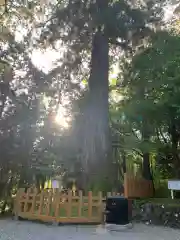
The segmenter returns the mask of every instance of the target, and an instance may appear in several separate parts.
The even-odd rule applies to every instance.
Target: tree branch
[[[136,153],[142,157],[143,157],[143,154],[138,151],[138,150],[133,148],[132,151],[136,152]]]
[[[132,132],[135,137],[139,140],[141,140],[139,138],[133,129],[132,128]]]
[[[132,51],[132,49],[128,44],[128,42],[120,42],[116,40],[112,39],[109,40],[110,43],[122,48],[123,50],[127,50]]]
[[[165,137],[164,136],[164,135],[162,131],[160,127],[159,129],[159,133],[163,140],[166,145],[168,143]]]

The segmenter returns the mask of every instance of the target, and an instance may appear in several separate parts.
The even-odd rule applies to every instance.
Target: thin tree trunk
[[[149,151],[145,150],[143,153],[143,177],[148,180],[152,180],[152,177],[150,165],[150,155]],[[142,138],[144,142],[144,143],[149,142],[149,137],[150,139],[149,133],[149,129],[147,121],[144,119],[143,118],[142,129]]]
[[[148,151],[144,151],[143,154],[143,167],[142,165],[143,176],[146,180],[150,180],[152,181],[153,193],[153,194],[155,193],[155,189],[153,177],[151,170],[150,161],[150,152]],[[147,121],[143,121],[143,129],[142,134],[143,140],[144,142],[148,142],[150,138],[149,131],[149,129]]]
[[[179,134],[178,134],[175,123],[174,124],[174,120],[173,119],[171,125],[172,125],[170,130],[172,145],[172,151],[173,159],[174,163],[175,175],[179,180],[180,176],[180,161],[178,151],[178,150]]]
[[[179,179],[180,177],[180,160],[178,152],[179,135],[177,131],[177,129],[174,119],[172,119],[171,122],[171,126],[170,130],[172,145],[172,152],[174,168],[174,173],[176,178]],[[177,192],[175,192],[175,198],[180,198],[180,194],[177,190]]]

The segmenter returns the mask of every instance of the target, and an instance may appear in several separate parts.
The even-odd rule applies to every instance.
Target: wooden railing
[[[82,191],[79,191],[77,195],[73,196],[71,190],[67,193],[63,193],[57,190],[50,189],[46,190],[43,190],[40,192],[36,189],[29,188],[26,193],[24,189],[19,189],[15,198],[14,211],[15,216],[20,217],[31,220],[39,220],[47,222],[66,223],[100,223],[102,220],[104,206],[102,192],[100,192],[95,197],[90,191],[87,196],[83,196]],[[148,181],[141,178],[139,178],[125,174],[124,179],[124,196],[128,198],[148,198],[153,196],[153,188],[152,181]],[[108,193],[108,196],[112,196],[117,195],[116,193]]]
[[[131,176],[127,174],[125,174],[124,177],[124,196],[128,198],[148,198],[153,197],[153,185],[152,181],[143,179],[144,178],[133,176]]]
[[[88,194],[88,196],[84,196],[80,190],[77,196],[72,196],[72,191],[69,191],[68,194],[64,194],[58,191],[50,190],[43,190],[42,192],[38,193],[36,189],[28,189],[26,193],[25,193],[24,189],[19,189],[16,197],[14,210],[14,214],[19,217],[27,219],[41,220],[46,222],[69,223],[100,223],[102,219],[102,214],[103,202],[102,191],[97,196],[93,196],[91,191]]]

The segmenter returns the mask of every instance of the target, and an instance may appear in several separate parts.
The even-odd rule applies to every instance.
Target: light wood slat
[[[44,197],[44,191],[42,191],[40,195],[40,201],[36,201],[35,205],[36,204],[39,202],[39,206],[38,213],[40,216],[42,213],[42,209]]]
[[[92,216],[92,194],[91,190],[88,194],[88,218],[91,218]]]
[[[46,215],[49,216],[50,214],[50,210],[52,209],[50,209],[52,202],[52,191],[49,191],[48,194],[48,199],[47,204]]]
[[[60,197],[60,193],[58,190],[56,193],[55,209],[55,217],[58,218],[59,216],[60,202],[59,204]]]
[[[37,189],[35,189],[33,194],[32,205],[31,210],[31,214],[34,214],[36,201]]]
[[[28,210],[28,206],[29,194],[30,189],[27,189],[27,192],[25,196],[24,207],[23,212],[25,212],[25,214]]]
[[[83,203],[83,196],[82,191],[79,191],[79,197],[78,210],[78,217],[81,217],[82,213]]]
[[[67,210],[67,218],[70,218],[71,217],[72,207],[72,191],[68,191],[68,202],[66,212]]]

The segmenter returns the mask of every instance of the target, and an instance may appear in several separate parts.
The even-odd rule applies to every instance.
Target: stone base
[[[19,220],[19,216],[18,215],[14,215],[13,218],[13,220],[18,221]]]
[[[134,222],[140,222],[144,223],[148,225],[152,224],[153,225],[159,225],[173,228],[177,228],[180,229],[180,206],[176,203],[174,204],[170,202],[170,204],[148,203],[146,203],[142,205],[136,206],[136,208],[134,208],[133,219]]]
[[[54,226],[59,226],[59,223],[55,221],[53,221],[52,224]]]
[[[105,228],[110,231],[121,231],[129,229],[132,229],[133,228],[133,224],[131,223],[124,225],[110,224],[105,224]]]

